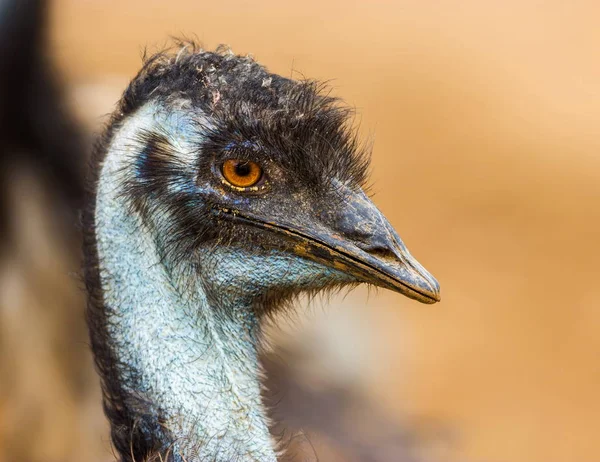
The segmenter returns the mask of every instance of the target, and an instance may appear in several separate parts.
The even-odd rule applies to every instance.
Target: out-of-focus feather
[[[62,216],[74,224],[72,211],[77,210],[82,199],[86,150],[83,135],[64,103],[62,88],[47,56],[46,37],[47,1],[42,0],[7,0],[0,8],[0,41],[3,45],[0,51],[0,187],[2,200],[0,204],[0,235],[4,244],[10,237],[11,221],[9,185],[15,180],[16,171],[30,172],[56,195],[57,216]]]

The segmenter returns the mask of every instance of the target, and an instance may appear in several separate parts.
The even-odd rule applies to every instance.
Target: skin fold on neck
[[[163,435],[164,443],[176,457],[186,461],[276,461],[276,455],[261,400],[256,343],[256,323],[252,310],[239,299],[225,307],[209,302],[203,282],[194,280],[187,268],[170,268],[161,257],[152,229],[130,210],[121,190],[122,180],[131,170],[140,146],[133,141],[137,132],[161,127],[165,133],[173,133],[172,143],[186,153],[184,127],[151,104],[139,109],[134,118],[127,119],[114,136],[103,164],[98,185],[95,220],[100,277],[106,313],[108,342],[116,357],[123,389],[149,405],[146,412],[152,415],[156,426],[145,431]]]

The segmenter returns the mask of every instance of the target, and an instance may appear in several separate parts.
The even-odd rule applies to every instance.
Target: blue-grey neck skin
[[[117,357],[123,386],[126,392],[149,403],[150,411],[161,417],[161,425],[146,430],[164,435],[165,443],[181,461],[276,461],[276,449],[269,433],[267,419],[261,401],[256,343],[257,325],[252,304],[257,295],[274,285],[313,286],[322,278],[322,286],[333,280],[344,282],[344,274],[289,254],[274,251],[257,256],[232,243],[225,248],[213,246],[198,251],[193,264],[165,261],[159,249],[166,236],[161,236],[161,230],[168,230],[171,217],[166,214],[156,214],[149,223],[133,212],[122,186],[134,172],[136,159],[142,150],[137,135],[142,130],[167,134],[178,155],[193,168],[195,156],[203,155],[192,148],[192,140],[201,134],[190,128],[188,117],[202,118],[202,114],[191,115],[168,110],[151,101],[131,115],[115,133],[103,163],[98,186],[95,221],[101,283],[107,315],[109,342]]]

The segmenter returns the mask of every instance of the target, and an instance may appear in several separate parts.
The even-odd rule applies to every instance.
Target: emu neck
[[[179,272],[177,277],[160,258],[152,234],[135,214],[131,214],[120,193],[118,178],[128,168],[125,164],[135,148],[128,140],[137,127],[125,127],[115,137],[105,160],[98,187],[96,210],[96,228],[100,275],[107,317],[108,346],[114,351],[123,391],[143,405],[143,412],[134,407],[128,412],[144,414],[144,432],[160,440],[165,449],[170,448],[177,461],[277,461],[260,396],[259,367],[254,336],[255,323],[251,309],[240,302],[236,305],[220,306],[211,305],[201,284],[188,279]]]

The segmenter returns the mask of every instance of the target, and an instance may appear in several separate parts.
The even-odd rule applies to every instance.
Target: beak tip
[[[434,277],[428,274],[429,278],[427,278],[429,283],[429,290],[427,295],[429,295],[431,300],[429,303],[431,304],[436,303],[441,301],[440,285]]]
[[[414,287],[419,289],[416,290],[419,294],[418,300],[426,304],[433,304],[441,301],[440,285],[432,275],[421,267],[422,271],[420,271],[415,279],[417,282]]]
[[[441,300],[440,286],[436,279],[433,280],[434,284],[433,283],[432,288],[433,300],[436,302],[440,302]]]
[[[437,284],[436,286],[432,287],[432,290],[426,291],[421,292],[422,298],[419,300],[426,304],[433,304],[437,303],[441,301],[441,297],[439,287]]]

